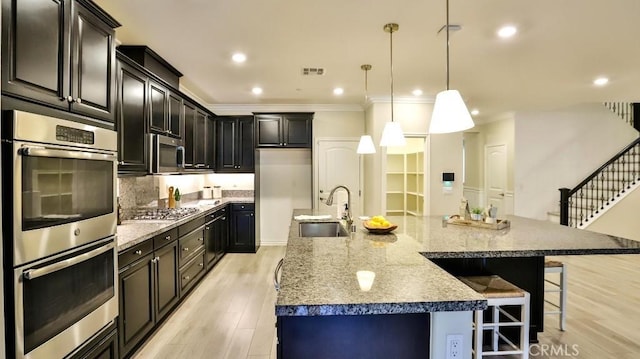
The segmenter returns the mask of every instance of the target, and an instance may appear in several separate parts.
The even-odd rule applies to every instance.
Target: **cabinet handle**
[[[199,240],[197,241],[203,242],[203,238],[201,237],[197,239]]]
[[[278,291],[280,290],[280,281],[278,277],[278,273],[279,273],[281,269],[283,264],[284,258],[282,258],[278,263],[275,269],[274,273],[274,277],[273,279],[275,290]]]
[[[287,146],[287,143],[285,141],[284,146]]]
[[[167,239],[167,241],[171,240],[171,236],[169,235],[168,234],[165,238],[166,241]]]
[[[134,252],[136,255],[140,255],[138,256],[142,255],[142,251],[141,250],[137,250]]]
[[[160,261],[160,257],[155,257],[156,263]]]
[[[151,261],[152,264],[155,264],[156,262],[156,258],[153,258]]]
[[[119,165],[123,165],[126,163],[123,161],[119,161],[118,163]]]
[[[67,102],[71,103],[75,101],[74,100],[72,96],[70,94],[68,97],[67,95],[67,99],[66,97]]]
[[[75,101],[79,104],[83,103],[82,102],[81,98],[77,98]]]
[[[253,212],[252,214],[251,212],[250,216],[254,216]]]
[[[210,230],[210,227],[209,226],[205,226],[206,231],[207,230]]]
[[[245,206],[243,205],[241,205],[241,209],[245,209]]]
[[[280,143],[280,146],[284,145],[282,144],[284,143]]]
[[[189,248],[187,247],[183,247],[183,251],[186,251],[184,252],[189,251]]]
[[[201,267],[205,266],[204,265],[204,263],[199,263],[198,265]]]
[[[183,280],[189,280],[190,278],[190,276],[185,276],[184,275]]]
[[[222,220],[226,220],[226,217],[222,217]]]

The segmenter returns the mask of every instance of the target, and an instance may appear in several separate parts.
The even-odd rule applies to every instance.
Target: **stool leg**
[[[521,320],[523,323],[523,327],[521,331],[520,345],[523,353],[522,356],[523,359],[529,359],[529,340],[530,318],[530,294],[525,292],[525,302],[521,310]]]
[[[567,284],[567,267],[564,263],[562,266],[562,271],[560,275],[560,291],[561,289],[560,296],[560,327],[561,331],[565,331],[566,320],[567,300],[568,289]]]
[[[483,311],[478,309],[475,313],[475,321],[474,342],[474,346],[475,350],[474,355],[474,359],[482,359],[482,347],[483,325]]]
[[[496,305],[493,308],[492,314],[492,318],[494,325],[492,332],[492,347],[493,351],[497,351],[498,349],[499,333],[499,327],[496,325],[499,321],[499,309],[500,307]]]

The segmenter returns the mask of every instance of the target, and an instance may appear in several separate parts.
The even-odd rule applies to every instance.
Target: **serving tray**
[[[447,223],[456,225],[488,229],[498,230],[510,227],[510,221],[505,219],[497,219],[495,223],[485,223],[484,221],[480,221],[468,220],[462,219],[457,216],[453,217],[453,216],[447,220]]]

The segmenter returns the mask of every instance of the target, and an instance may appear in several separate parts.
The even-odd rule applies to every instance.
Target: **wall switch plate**
[[[463,335],[459,334],[449,334],[446,338],[447,342],[446,347],[446,359],[463,359]]]

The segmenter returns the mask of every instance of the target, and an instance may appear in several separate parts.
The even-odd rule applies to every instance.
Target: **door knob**
[[[323,193],[324,191],[322,189],[318,192]]]
[[[498,194],[503,197],[506,195],[503,193]]]

